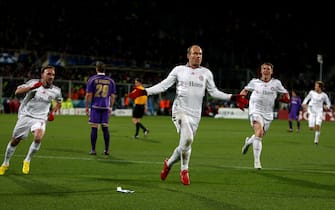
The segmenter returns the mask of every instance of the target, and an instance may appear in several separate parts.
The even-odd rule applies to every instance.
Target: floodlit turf
[[[172,168],[166,181],[161,181],[159,175],[163,165],[163,160],[170,155],[178,143],[178,136],[170,117],[145,117],[142,121],[151,131],[146,138],[141,134],[138,140],[133,139],[134,129],[130,117],[112,117],[110,121],[111,141],[111,155],[107,157],[103,155],[103,143],[102,134],[100,129],[97,145],[97,156],[89,156],[90,146],[90,130],[86,116],[56,116],[55,120],[47,125],[47,131],[40,150],[33,158],[30,167],[30,174],[22,175],[22,162],[32,140],[32,135],[19,145],[11,161],[10,167],[4,176],[0,176],[0,209],[12,210],[23,209],[96,209],[182,209],[186,210],[235,209],[301,209],[305,210],[324,209],[335,209],[335,161],[334,122],[324,122],[321,132],[320,143],[317,147],[313,144],[314,132],[307,130],[307,122],[302,122],[301,132],[287,133],[287,121],[274,120],[268,133],[263,139],[262,170],[258,171],[253,169],[252,147],[246,155],[240,154],[245,137],[252,134],[248,120],[239,120],[203,118],[193,144],[190,165],[190,175],[191,183],[188,187],[181,184],[179,174],[180,166],[179,162]],[[16,115],[8,115],[0,114],[0,164],[3,158],[5,150],[16,120]],[[117,185],[136,192],[128,194],[116,192]]]

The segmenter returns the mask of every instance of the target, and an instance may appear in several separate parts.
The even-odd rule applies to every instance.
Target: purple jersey
[[[116,85],[114,81],[114,80],[102,73],[99,73],[89,78],[87,83],[86,92],[91,93],[93,93],[91,104],[91,108],[102,109],[109,109],[110,107],[110,98],[112,94],[116,94]]]
[[[299,113],[301,106],[301,98],[297,96],[292,96],[291,99],[289,107],[289,119],[298,119],[299,115]]]

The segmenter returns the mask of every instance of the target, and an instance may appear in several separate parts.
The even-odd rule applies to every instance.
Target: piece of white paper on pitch
[[[126,193],[133,193],[136,191],[124,189],[120,188],[122,187],[117,187],[117,192]]]

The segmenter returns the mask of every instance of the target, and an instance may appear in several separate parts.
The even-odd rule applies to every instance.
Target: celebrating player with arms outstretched
[[[144,90],[133,91],[129,96],[135,98],[143,94],[152,95],[160,93],[165,91],[173,85],[176,84],[176,94],[172,109],[172,120],[180,136],[179,144],[170,157],[164,161],[164,167],[160,175],[162,180],[165,180],[171,168],[176,162],[181,161],[181,169],[180,173],[181,181],[184,185],[190,185],[189,172],[189,164],[191,153],[191,148],[201,117],[203,99],[207,90],[210,95],[215,98],[225,100],[232,100],[236,101],[239,107],[243,110],[245,105],[248,103],[248,100],[239,95],[228,94],[218,90],[214,82],[212,72],[207,68],[201,66],[202,58],[202,48],[196,44],[188,48],[187,52],[188,64],[176,66],[163,81],[151,87]]]

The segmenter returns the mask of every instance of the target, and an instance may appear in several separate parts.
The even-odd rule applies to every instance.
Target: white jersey
[[[310,90],[308,94],[304,99],[302,104],[304,105],[308,103],[308,110],[309,112],[317,114],[318,113],[323,113],[323,109],[324,103],[328,109],[329,109],[331,105],[330,100],[326,93],[323,92],[319,93],[314,90]]]
[[[28,116],[33,118],[47,120],[52,100],[54,99],[58,102],[62,102],[62,98],[61,89],[58,87],[53,85],[49,88],[45,88],[41,86],[33,90],[28,91],[25,96],[23,100],[21,102],[20,107],[18,113],[19,116]],[[29,87],[36,83],[40,81],[41,80],[36,79],[32,79],[21,85],[17,88],[24,87]]]
[[[166,91],[170,87],[176,83],[176,96],[173,103],[172,110],[173,113],[182,112],[191,116],[199,118],[201,117],[203,98],[205,94],[206,89],[210,95],[215,98],[225,100],[230,100],[231,95],[218,90],[214,82],[213,76],[212,72],[208,69],[201,66],[197,68],[193,69],[186,65],[179,65],[174,68],[169,74],[166,79],[155,85],[151,87],[146,89],[148,95],[152,95],[160,93]]]
[[[249,115],[256,114],[262,115],[265,119],[269,120],[273,120],[273,111],[276,97],[277,98],[277,93],[288,93],[288,92],[283,86],[280,80],[273,78],[269,81],[265,82],[260,79],[253,78],[244,88],[245,89],[252,92],[249,103]]]

